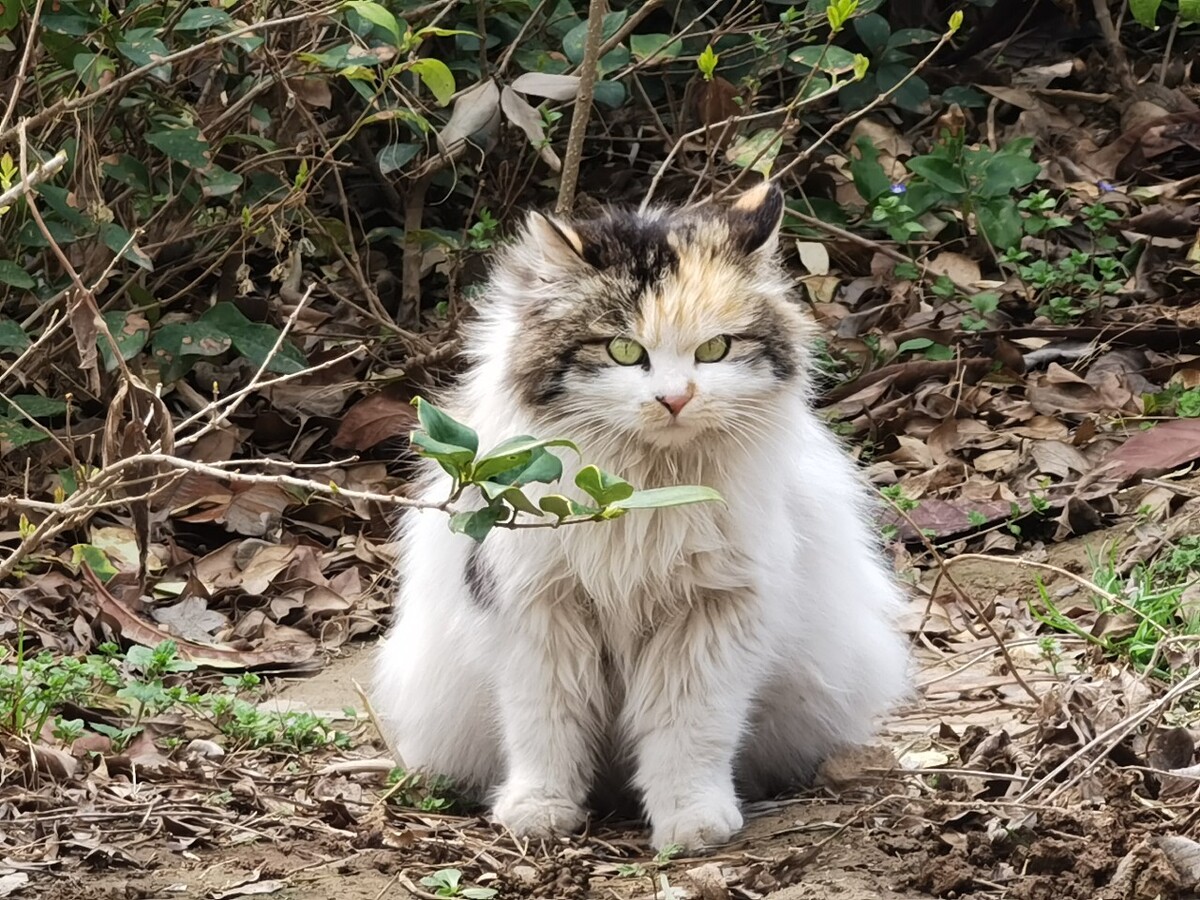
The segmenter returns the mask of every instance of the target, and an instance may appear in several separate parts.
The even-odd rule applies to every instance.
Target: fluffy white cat
[[[908,646],[891,625],[901,597],[879,555],[856,468],[812,409],[808,397],[811,332],[775,254],[783,203],[779,189],[762,184],[728,207],[662,209],[565,223],[532,214],[521,237],[501,251],[478,315],[465,338],[470,368],[441,406],[478,431],[483,449],[517,434],[572,437],[590,462],[643,488],[689,483],[717,488],[726,502],[631,513],[614,521],[549,529],[494,530],[481,545],[450,530],[439,512],[405,514],[396,622],[379,655],[374,700],[405,766],[444,775],[491,796],[496,819],[520,836],[547,836],[579,829],[591,801],[631,787],[651,824],[653,845],[695,848],[726,842],[743,824],[738,800],[761,797],[807,779],[831,751],[871,738],[875,719],[907,692]],[[432,465],[419,494],[436,501],[448,496],[449,479]],[[565,475],[556,492],[571,485],[580,460],[562,451]]]

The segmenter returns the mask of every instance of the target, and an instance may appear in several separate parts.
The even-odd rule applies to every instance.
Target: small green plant
[[[1039,579],[1037,603],[1031,603],[1032,615],[1055,631],[1072,635],[1097,646],[1107,655],[1128,660],[1139,669],[1150,669],[1159,677],[1170,680],[1181,674],[1172,670],[1162,651],[1165,642],[1175,638],[1200,636],[1200,615],[1183,602],[1185,590],[1200,578],[1200,537],[1189,536],[1184,538],[1166,554],[1152,561],[1138,564],[1127,575],[1118,570],[1115,545],[1093,560],[1092,582],[1107,595],[1092,594],[1089,599],[1099,614],[1130,617],[1134,620],[1129,628],[1106,634],[1096,635],[1080,626],[1057,607],[1043,583]],[[1111,601],[1109,597],[1120,598],[1120,604]]]
[[[104,644],[83,659],[57,657],[47,650],[27,657],[20,641],[14,653],[0,647],[0,730],[36,738],[50,722],[52,737],[68,745],[90,729],[109,738],[118,752],[143,730],[142,721],[148,716],[174,711],[205,719],[238,748],[270,748],[285,752],[306,751],[328,746],[348,747],[349,736],[332,728],[329,722],[309,713],[263,711],[239,695],[260,686],[260,677],[252,673],[225,677],[222,682],[227,691],[204,694],[190,691],[181,684],[164,685],[163,678],[195,670],[195,663],[179,658],[176,642],[167,640],[152,648],[136,645],[123,655],[114,644]],[[65,704],[112,707],[115,700],[129,716],[129,721],[117,725],[64,718],[56,713]]]
[[[1184,388],[1178,384],[1170,384],[1163,391],[1142,396],[1145,415],[1167,415],[1172,414],[1182,418],[1200,418],[1200,388]]]
[[[463,806],[462,799],[451,780],[443,776],[426,777],[416,772],[407,772],[399,767],[389,773],[387,781],[388,788],[383,797],[396,806],[428,812],[449,812]]]
[[[580,453],[574,442],[561,438],[540,439],[528,435],[507,439],[487,453],[480,456],[478,434],[419,397],[413,401],[418,411],[419,427],[410,437],[417,454],[436,461],[453,479],[451,494],[443,508],[451,511],[450,528],[481,542],[494,527],[537,527],[600,521],[616,518],[634,509],[651,509],[722,500],[712,488],[688,485],[638,490],[624,480],[591,465],[580,468],[573,482],[591,501],[581,502],[560,494],[542,494],[535,502],[523,489],[532,484],[553,484],[563,476],[562,462],[549,448],[564,448]],[[469,511],[455,512],[449,508],[469,488],[476,488],[485,506]]]
[[[1017,245],[1025,233],[1025,219],[1014,192],[1031,185],[1041,169],[1030,157],[1033,146],[1032,138],[1017,139],[995,151],[985,145],[967,146],[963,135],[946,131],[927,154],[909,159],[905,166],[913,176],[903,187],[904,206],[888,201],[888,195],[896,195],[896,187],[879,162],[877,148],[865,137],[857,141],[858,157],[851,160],[850,171],[857,191],[873,210],[886,206],[883,217],[893,238],[900,240],[895,229],[903,229],[906,241],[919,232],[909,226],[926,214],[952,211],[966,222],[974,221],[983,237],[996,248],[1007,249]]]
[[[431,889],[435,896],[462,898],[466,900],[489,900],[497,894],[496,889],[483,887],[462,887],[462,873],[459,869],[448,868],[439,870],[431,875],[423,877],[420,881],[421,885]]]
[[[1077,250],[1056,261],[1035,257],[1030,251],[1011,249],[1001,257],[1001,264],[1014,269],[1018,276],[1029,289],[1038,303],[1037,313],[1048,317],[1056,324],[1066,324],[1097,308],[1102,297],[1121,290],[1123,281],[1128,275],[1121,261],[1111,256],[1096,256]]]

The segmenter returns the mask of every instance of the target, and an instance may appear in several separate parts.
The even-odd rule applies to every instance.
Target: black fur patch
[[[731,208],[728,213],[732,243],[746,253],[751,253],[763,246],[777,228],[784,208],[784,197],[777,185],[772,184],[761,204],[753,209],[746,210]]]
[[[496,605],[497,599],[495,582],[485,562],[481,559],[479,546],[472,546],[469,553],[465,569],[465,578],[470,598],[476,607],[484,611],[489,611]]]
[[[601,219],[578,222],[575,227],[583,242],[583,259],[597,269],[617,275],[623,281],[632,282],[630,294],[626,299],[635,303],[647,289],[677,270],[679,257],[667,240],[668,230],[667,223],[660,220],[648,220],[632,214],[613,214]]]

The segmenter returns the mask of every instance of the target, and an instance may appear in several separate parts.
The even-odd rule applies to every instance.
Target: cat
[[[481,543],[451,532],[440,512],[406,512],[402,526],[396,622],[378,657],[374,702],[405,766],[446,776],[492,797],[494,818],[518,836],[536,838],[572,832],[583,824],[593,788],[614,782],[634,790],[650,823],[652,845],[699,849],[727,842],[744,824],[738,801],[761,798],[808,780],[828,753],[871,738],[874,718],[904,698],[908,681],[908,645],[892,625],[902,598],[875,545],[857,468],[810,406],[813,328],[794,299],[777,251],[784,196],[768,181],[729,204],[623,212],[572,222],[531,213],[520,236],[501,250],[464,344],[469,370],[441,405],[479,432],[481,450],[515,434],[572,438],[584,457],[561,451],[566,476],[551,491],[569,490],[579,465],[591,462],[643,489],[685,483],[715,487],[725,502],[630,513],[616,520],[543,529],[495,530]],[[443,501],[450,480],[431,465],[417,495]]]

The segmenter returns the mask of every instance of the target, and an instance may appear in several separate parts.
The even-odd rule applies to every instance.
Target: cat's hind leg
[[[750,729],[738,752],[738,785],[746,799],[759,798],[811,780],[821,762],[837,750],[871,741],[882,716],[907,697],[911,688],[907,639],[896,630],[893,619],[900,605],[899,592],[874,556],[842,543],[840,549],[821,556],[805,567],[804,602],[798,604],[788,635],[776,646],[771,674],[755,700]]]

